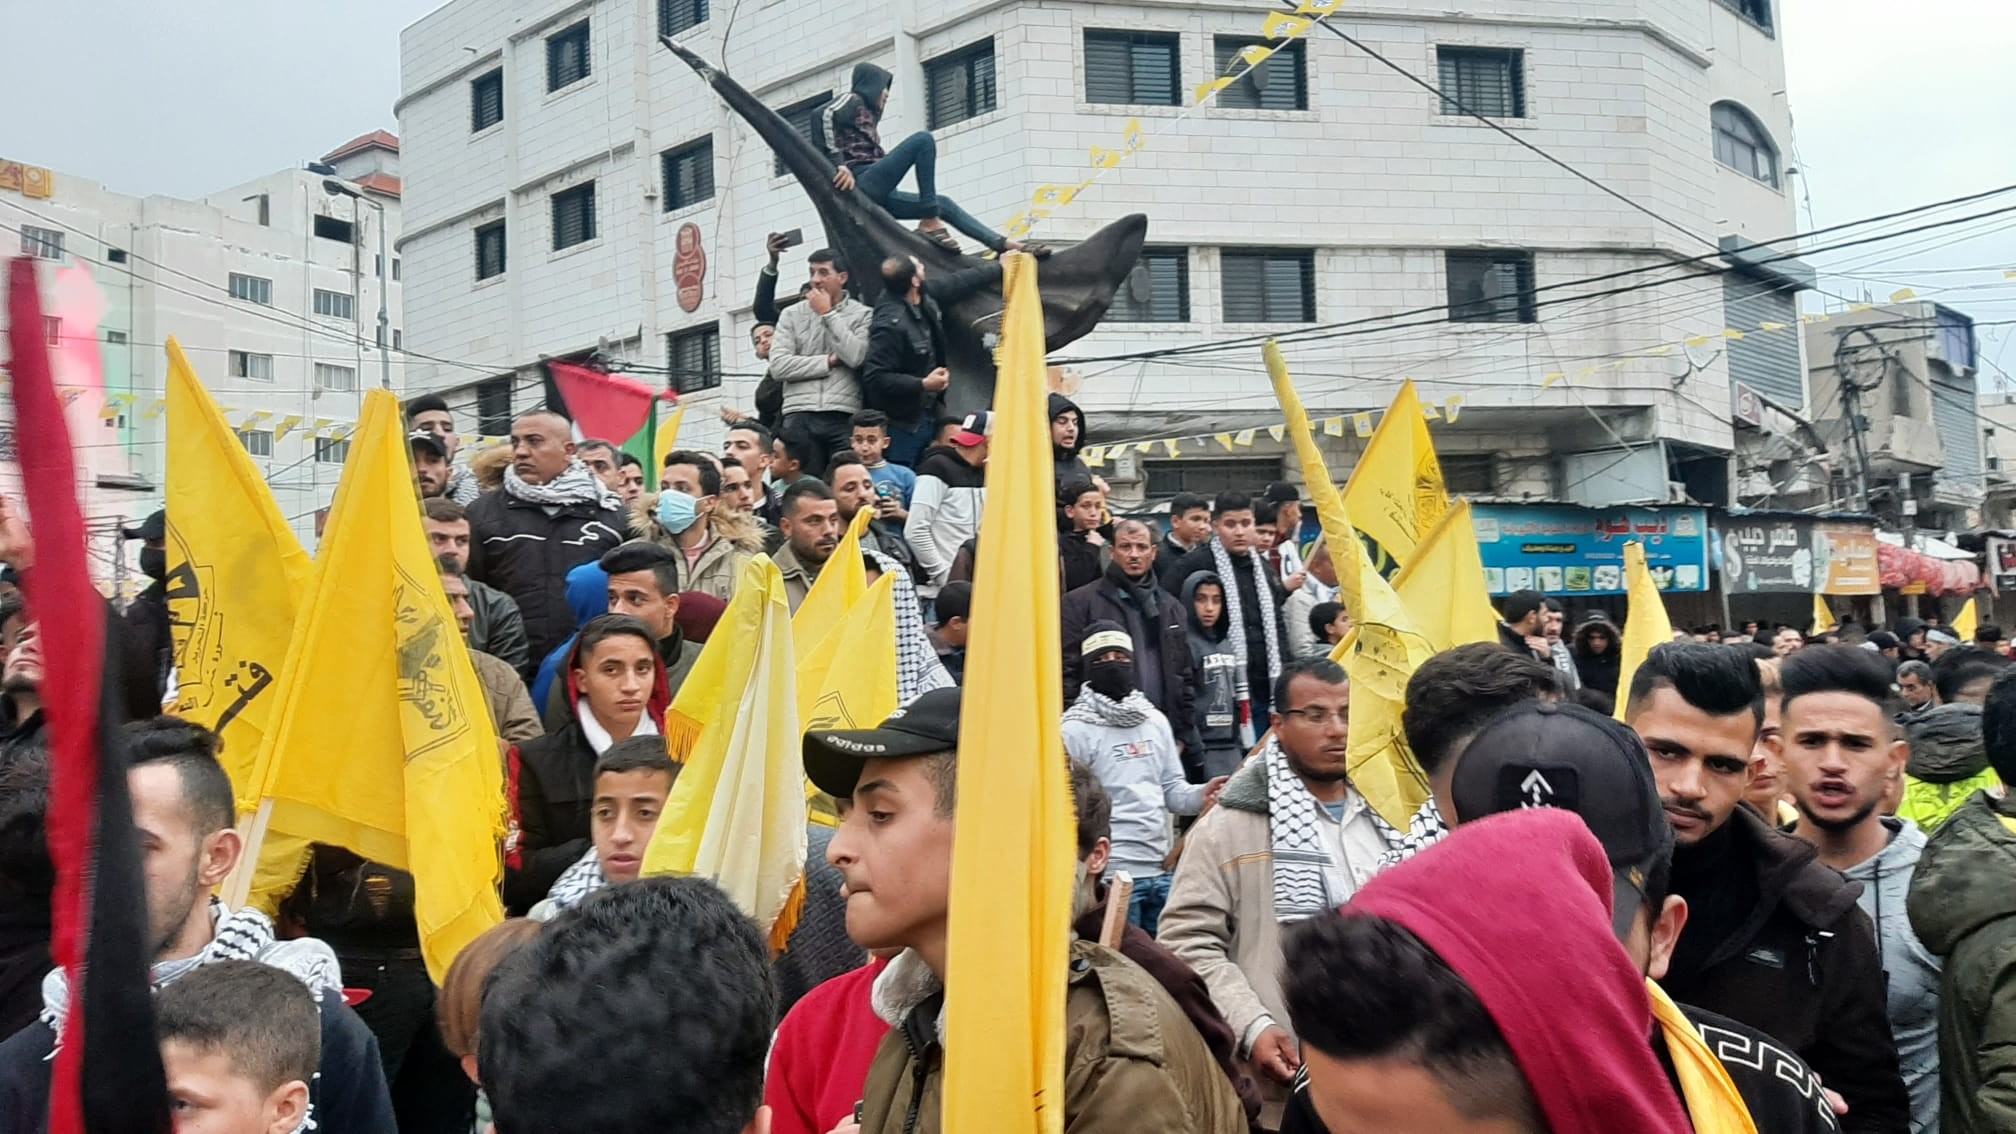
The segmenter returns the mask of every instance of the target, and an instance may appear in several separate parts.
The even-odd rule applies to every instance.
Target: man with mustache
[[[1883,971],[1871,921],[1855,903],[1861,889],[1821,861],[1814,846],[1777,830],[1740,802],[1754,775],[1755,742],[1764,717],[1764,692],[1757,669],[1746,651],[1719,644],[1673,643],[1654,647],[1633,677],[1626,704],[1626,722],[1644,742],[1676,844],[1670,891],[1684,898],[1693,913],[1673,953],[1664,986],[1673,998],[1758,1028],[1792,1048],[1849,1106],[1841,1128],[1852,1133],[1909,1130],[1909,1104],[1886,1011]]]

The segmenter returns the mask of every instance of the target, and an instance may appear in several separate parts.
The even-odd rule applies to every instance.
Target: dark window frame
[[[1135,271],[1148,271],[1150,283],[1150,296],[1136,303],[1128,292],[1133,273],[1115,294],[1114,302],[1105,317],[1105,322],[1117,324],[1184,324],[1192,321],[1190,297],[1190,248],[1186,246],[1152,246],[1143,248]],[[1164,315],[1163,304],[1174,304],[1174,310]],[[1160,287],[1166,282],[1169,290],[1166,294]]]
[[[498,219],[476,227],[474,233],[475,279],[480,281],[501,276],[508,270],[508,238],[505,220]],[[494,270],[485,270],[489,265],[490,241],[494,236]]]
[[[927,107],[927,129],[936,130],[993,113],[999,108],[998,75],[994,41],[991,37],[925,61],[922,65]],[[956,82],[961,88],[957,101],[941,98],[940,85],[941,77]]]
[[[474,393],[478,436],[506,436],[510,433],[513,414],[514,388],[512,378],[508,376],[476,383]]]
[[[823,137],[824,109],[833,101],[829,95],[819,95],[786,106],[774,112],[821,153],[829,152]],[[789,172],[782,156],[773,156],[773,177],[786,177]]]
[[[593,242],[598,236],[596,209],[596,181],[589,181],[551,194],[552,248],[555,252]],[[573,238],[563,242],[563,210],[585,200],[585,204],[578,226],[579,231]]]
[[[1714,157],[1719,165],[1775,189],[1782,187],[1781,151],[1760,120],[1747,108],[1732,100],[1722,100],[1711,105],[1711,129]],[[1759,164],[1766,166],[1760,173]]]
[[[546,38],[547,90],[551,94],[585,80],[592,76],[592,41],[590,20],[584,19]],[[566,54],[570,49],[577,54],[570,60]]]
[[[1443,116],[1468,118],[1474,115],[1495,119],[1525,120],[1531,117],[1531,109],[1526,95],[1525,48],[1451,44],[1438,44],[1436,50],[1439,102],[1438,113]],[[1509,108],[1502,102],[1486,101],[1490,92],[1483,89],[1481,76],[1463,74],[1466,63],[1473,66],[1487,64],[1503,64],[1507,73],[1503,85]]]
[[[1275,46],[1275,52],[1255,69],[1249,68],[1217,96],[1216,105],[1224,109],[1291,111],[1309,110],[1309,95],[1306,42],[1300,39],[1284,44],[1260,37],[1217,35],[1213,40],[1215,74],[1224,75],[1247,46]],[[1279,99],[1276,75],[1289,73],[1288,106],[1265,105],[1270,96]],[[1256,76],[1267,80],[1264,88],[1256,80]]]
[[[260,277],[244,273],[233,272],[228,274],[227,290],[233,299],[268,306],[272,306],[272,279],[265,277]],[[245,286],[240,288],[241,280]]]
[[[1312,323],[1316,321],[1316,291],[1314,250],[1305,248],[1229,247],[1221,250],[1220,259],[1221,316],[1223,322],[1245,324]],[[1295,315],[1277,313],[1269,301],[1270,273],[1283,263],[1293,261],[1301,292],[1299,313]],[[1260,273],[1257,295],[1260,303],[1257,312],[1243,309],[1235,314],[1232,294],[1229,288],[1237,267],[1243,272],[1245,264],[1258,264]]]
[[[1450,250],[1445,253],[1445,281],[1447,292],[1449,321],[1467,323],[1538,323],[1535,289],[1535,257],[1531,252],[1504,250]],[[1513,270],[1515,292],[1508,298],[1501,290],[1496,295],[1482,294],[1494,274],[1508,267]],[[1469,286],[1468,275],[1459,285],[1459,269],[1467,270],[1480,269],[1475,281],[1480,293],[1477,297],[1459,296],[1458,286]]]
[[[1085,103],[1093,105],[1156,105],[1181,106],[1183,97],[1181,35],[1175,32],[1130,31],[1111,29],[1085,29],[1082,40],[1085,61],[1083,95]],[[1126,97],[1120,97],[1117,91],[1094,92],[1094,82],[1098,76],[1094,66],[1095,44],[1100,52],[1126,51]],[[1148,97],[1143,97],[1143,86],[1154,77],[1136,74],[1141,60],[1137,52],[1167,50],[1169,75],[1166,90],[1147,91]]]
[[[666,337],[668,384],[674,391],[682,395],[720,387],[722,383],[719,323],[704,323],[668,333]],[[698,344],[699,358],[695,359],[681,354],[692,344]]]
[[[717,189],[714,171],[713,135],[709,134],[661,153],[661,188],[664,212],[672,212],[695,206],[715,198]],[[687,178],[681,177],[681,164],[704,156],[703,160],[691,164],[691,193],[680,192],[680,188]]]
[[[675,38],[694,28],[706,23],[711,16],[710,0],[658,0],[657,8],[658,28],[659,35]]]
[[[499,67],[471,80],[471,133],[478,133],[502,122],[505,112],[503,78],[503,69]]]
[[[1775,28],[1771,4],[1771,0],[1716,0],[1725,8],[1735,13],[1745,21],[1766,34],[1775,37]]]

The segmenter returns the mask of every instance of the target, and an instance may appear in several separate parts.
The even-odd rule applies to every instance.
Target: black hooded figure
[[[912,134],[885,153],[879,135],[879,125],[894,77],[887,69],[863,61],[854,66],[850,92],[830,103],[825,113],[827,135],[841,167],[833,184],[843,191],[853,189],[879,205],[897,220],[919,220],[918,233],[956,252],[960,249],[946,229],[947,224],[996,253],[1019,248],[966,212],[954,200],[936,193],[936,142],[930,133],[921,131]],[[896,188],[914,170],[917,192],[911,193]]]
[[[1088,467],[1079,455],[1084,446],[1086,437],[1086,421],[1082,410],[1066,396],[1054,392],[1048,395],[1048,415],[1053,427],[1053,457],[1055,464],[1055,484],[1059,490],[1075,482],[1090,482],[1094,479]],[[1076,427],[1069,445],[1057,443],[1056,426],[1060,419],[1068,415],[1075,418]]]

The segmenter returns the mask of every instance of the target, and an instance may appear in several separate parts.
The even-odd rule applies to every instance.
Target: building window
[[[315,460],[319,463],[332,463],[341,464],[347,460],[351,442],[347,440],[338,440],[317,437],[315,441]]]
[[[384,257],[381,255],[374,255],[374,276],[382,279],[384,274]]]
[[[668,366],[672,388],[681,395],[719,387],[721,382],[718,326],[711,324],[667,335]]]
[[[1305,250],[1226,249],[1221,255],[1224,322],[1238,323],[1312,322],[1316,319],[1313,251]]]
[[[1085,98],[1088,103],[1113,104],[1180,105],[1179,35],[1171,33],[1140,33],[1088,30],[1085,34]]]
[[[55,347],[60,346],[61,334],[61,318],[56,316],[44,316],[45,339],[48,346]]]
[[[272,305],[272,284],[270,279],[235,273],[229,275],[229,291],[232,298],[268,306]]]
[[[1235,458],[1225,457],[1170,460],[1144,460],[1142,464],[1147,482],[1146,493],[1151,498],[1166,498],[1181,493],[1194,493],[1210,498],[1227,491],[1249,492],[1253,486],[1280,480],[1282,461],[1278,458]]]
[[[658,29],[661,36],[676,36],[706,21],[709,16],[709,0],[658,0]]]
[[[590,73],[590,24],[585,20],[546,39],[547,54],[548,92],[556,91],[587,78]]]
[[[1714,138],[1714,155],[1718,163],[1774,188],[1779,185],[1778,152],[1760,123],[1740,105],[1732,102],[1719,102],[1712,107],[1711,116]]]
[[[317,237],[327,239],[347,245],[353,243],[354,227],[353,222],[330,216],[318,214],[313,219],[313,234]]]
[[[1244,71],[1237,80],[1218,95],[1218,106],[1239,109],[1308,110],[1305,44],[1298,40],[1282,47],[1266,40],[1235,37],[1217,37],[1215,41],[1215,66],[1217,74],[1224,74],[1232,68],[1241,51],[1249,46],[1276,47],[1274,53],[1256,66]]]
[[[818,151],[824,153],[826,149],[823,139],[823,110],[831,101],[830,97],[823,95],[791,105],[777,111],[778,115]],[[780,156],[773,159],[773,176],[783,176],[789,173],[784,160]]]
[[[1450,252],[1445,254],[1450,320],[1454,322],[1536,322],[1537,316],[1534,295],[1534,261],[1531,253],[1507,252]]]
[[[22,255],[51,260],[61,260],[63,255],[64,235],[61,231],[25,224],[20,227]]]
[[[994,50],[992,38],[924,63],[927,106],[927,128],[935,130],[992,112],[997,108],[997,94]]]
[[[501,68],[472,80],[470,85],[471,97],[472,132],[479,132],[502,121],[504,113],[504,98],[503,75]]]
[[[1737,13],[1766,32],[1770,32],[1773,27],[1770,0],[1718,0],[1723,6]]]
[[[242,430],[237,432],[237,436],[249,455],[256,457],[271,457],[274,437],[273,432],[265,430]]]
[[[233,377],[266,382],[273,381],[273,356],[269,354],[230,350],[227,354],[229,376]]]
[[[506,238],[505,221],[499,220],[475,228],[475,247],[476,279],[480,281],[503,274],[506,269]]]
[[[395,256],[392,260],[392,268],[391,277],[394,282],[401,282],[401,268],[402,262],[400,258]]]
[[[1440,461],[1446,491],[1451,495],[1470,496],[1488,496],[1497,494],[1497,479],[1496,456],[1489,454],[1451,454],[1441,456]]]
[[[715,194],[714,159],[711,136],[663,153],[661,157],[663,183],[664,211],[675,211],[712,199]]]
[[[1185,248],[1144,248],[1136,266],[1116,292],[1106,317],[1109,322],[1136,323],[1181,323],[1190,321],[1189,298],[1189,250]]]
[[[128,341],[128,336],[126,332],[118,330],[108,330],[106,333],[106,342],[109,344],[126,344]]]
[[[323,391],[342,392],[354,392],[357,388],[357,375],[354,367],[323,363],[314,363],[314,378],[316,387]]]
[[[552,195],[553,247],[556,251],[592,240],[596,235],[595,200],[595,183],[590,182]]]
[[[353,297],[348,294],[316,288],[313,293],[313,310],[316,315],[343,320],[353,319]]]
[[[395,350],[403,350],[403,331],[398,328],[394,328],[392,332],[392,348]]]
[[[1441,114],[1451,116],[1478,115],[1491,118],[1525,118],[1526,112],[1523,85],[1523,49],[1509,49],[1441,46],[1437,48],[1441,97]]]
[[[123,264],[128,262],[128,254],[126,250],[118,248],[108,248],[107,253],[107,261],[110,263]]]
[[[511,430],[513,395],[511,380],[504,378],[481,382],[475,387],[478,436],[507,436]]]

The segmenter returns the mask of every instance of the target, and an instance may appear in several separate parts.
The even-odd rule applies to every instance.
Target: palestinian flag
[[[165,1077],[155,1041],[149,978],[145,893],[127,789],[127,764],[119,723],[122,718],[117,619],[91,581],[72,445],[48,358],[34,259],[18,256],[9,265],[8,333],[17,441],[26,508],[33,518],[37,561],[22,581],[44,645],[43,707],[52,741],[47,836],[57,875],[52,904],[52,957],[66,972],[72,996],[53,1067],[47,1129],[52,1134],[147,1134],[170,1129]]]
[[[677,401],[671,390],[658,390],[642,382],[571,363],[552,361],[547,364],[553,382],[565,404],[565,411],[584,437],[614,442],[622,451],[635,457],[651,474],[649,483],[656,484],[656,401]]]

